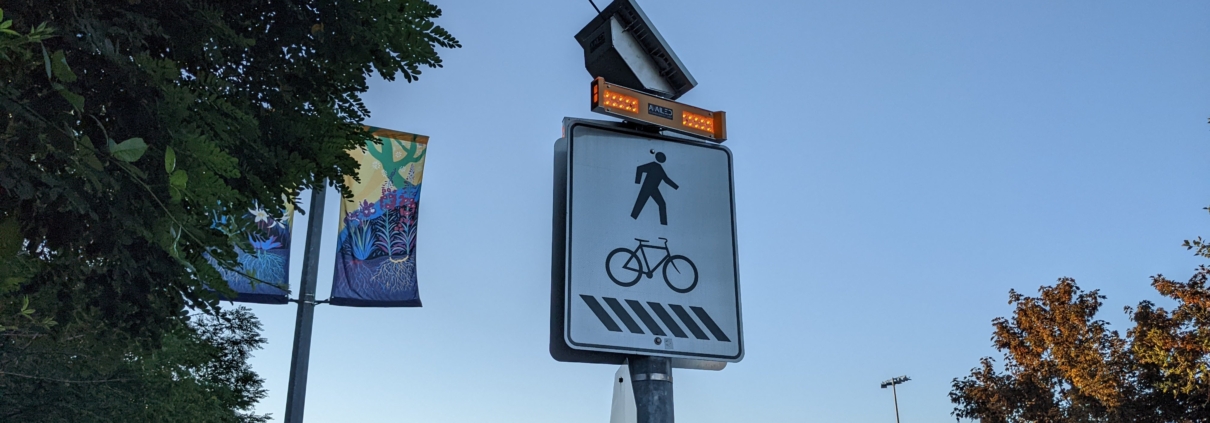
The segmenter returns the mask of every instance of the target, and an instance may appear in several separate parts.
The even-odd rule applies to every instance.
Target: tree
[[[9,362],[26,362],[30,352],[81,349],[95,352],[98,367],[126,354],[154,356],[174,344],[193,309],[216,314],[216,291],[226,288],[207,256],[228,267],[235,265],[233,245],[247,246],[247,240],[214,224],[219,215],[248,209],[256,202],[269,209],[281,209],[284,196],[356,173],[355,164],[345,151],[371,140],[361,124],[369,112],[359,98],[372,74],[414,81],[425,67],[441,67],[436,48],[459,48],[459,42],[433,21],[442,11],[424,0],[343,1],[331,0],[255,0],[219,2],[200,0],[14,0],[5,3],[0,23],[0,220],[0,351]],[[33,333],[41,346],[20,347],[24,335]],[[109,384],[89,371],[77,376],[99,384]],[[35,377],[52,377],[54,368],[37,367]],[[3,396],[37,395],[37,391],[5,391]],[[0,372],[0,384],[16,377]]]
[[[1094,320],[1104,298],[1097,291],[1083,292],[1072,279],[1064,278],[1055,285],[1041,288],[1039,297],[1027,297],[1010,290],[1010,304],[1016,305],[1012,318],[995,318],[992,341],[997,349],[1004,352],[1004,373],[998,372],[991,358],[984,358],[970,376],[954,382],[951,400],[958,404],[954,414],[961,418],[977,418],[985,422],[1040,422],[1129,421],[1117,418],[1124,403],[1130,376],[1125,370],[1126,344],[1117,332],[1108,330],[1106,321]]]
[[[1010,304],[1016,306],[1011,317],[994,319],[993,346],[1004,354],[1000,369],[992,358],[983,358],[970,375],[953,381],[950,399],[956,405],[952,415],[991,423],[1004,422],[1177,422],[1210,421],[1210,291],[1205,284],[1210,270],[1201,265],[1188,282],[1175,282],[1157,274],[1151,284],[1162,295],[1176,302],[1171,312],[1148,301],[1126,309],[1135,325],[1123,336],[1095,318],[1104,298],[1096,290],[1085,292],[1071,278],[1060,279],[1057,285],[1041,287],[1038,297],[1026,297],[1010,290]],[[1185,244],[1203,256],[1210,257],[1200,238]]]
[[[216,209],[245,210],[255,201],[271,209],[281,208],[283,196],[355,172],[355,164],[345,151],[371,140],[361,124],[369,112],[359,98],[371,73],[416,80],[422,66],[441,66],[436,47],[459,47],[456,40],[432,21],[441,11],[423,0],[356,2],[325,0],[212,2],[200,0],[172,0],[146,4],[136,0],[21,0],[7,3],[6,64],[0,68],[0,102],[6,113],[0,137],[0,219],[10,231],[2,236],[22,240],[19,260],[36,267],[20,290],[25,294],[48,290],[101,308],[108,323],[151,334],[166,328],[186,303],[205,306],[213,301],[206,288],[224,286],[204,257],[208,254],[233,265],[232,245],[247,242],[211,227]],[[60,312],[48,303],[38,309]]]
[[[1144,300],[1133,310],[1132,319],[1137,325],[1128,332],[1132,340],[1132,353],[1143,372],[1140,382],[1163,393],[1170,413],[1183,416],[1190,421],[1210,421],[1210,291],[1207,287],[1207,280],[1210,270],[1202,264],[1188,282],[1176,282],[1157,274],[1151,284],[1164,296],[1176,300],[1176,306],[1170,311]],[[1210,253],[1200,239],[1186,244],[1191,249],[1196,248],[1201,256],[1210,258]]]
[[[64,328],[65,338],[58,339],[35,331],[21,331],[5,335],[16,340],[0,349],[0,402],[0,420],[28,422],[103,421],[141,422],[264,422],[268,416],[250,413],[256,401],[263,397],[262,381],[247,365],[248,356],[265,342],[258,334],[260,323],[243,307],[220,312],[217,316],[201,314],[169,331],[158,348],[148,348],[120,334],[83,325]]]

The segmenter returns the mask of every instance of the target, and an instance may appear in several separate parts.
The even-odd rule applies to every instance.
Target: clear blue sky
[[[746,357],[720,372],[676,371],[676,414],[683,422],[891,422],[892,396],[878,382],[904,373],[914,379],[898,390],[903,423],[948,421],[948,385],[993,352],[990,319],[1008,314],[1007,290],[1031,292],[1066,275],[1109,296],[1101,316],[1125,331],[1124,306],[1155,297],[1148,276],[1188,277],[1199,261],[1179,246],[1183,239],[1208,234],[1210,191],[1203,172],[1210,153],[1210,4],[1204,1],[847,2],[643,0],[644,9],[700,83],[682,102],[729,112],[729,146],[734,152]],[[588,111],[588,76],[574,35],[595,13],[586,0],[539,1],[438,1],[446,14],[440,20],[466,47],[442,53],[446,68],[426,71],[418,83],[376,81],[364,97],[373,114],[367,124],[431,135],[420,213],[418,263],[423,309],[363,309],[320,306],[316,313],[306,417],[312,422],[607,422],[614,366],[558,363],[547,355],[552,151],[563,116],[598,117]],[[257,408],[283,418],[294,305],[253,307],[270,342],[252,361],[271,393]],[[318,298],[330,291],[337,210],[336,195],[329,195]],[[302,260],[294,260],[294,287]]]

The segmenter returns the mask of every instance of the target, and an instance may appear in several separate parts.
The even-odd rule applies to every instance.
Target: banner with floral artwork
[[[238,266],[230,269],[220,267],[215,259],[206,257],[220,273],[231,289],[237,294],[235,298],[222,298],[231,301],[270,304],[287,304],[289,297],[289,264],[293,206],[287,202],[286,209],[272,212],[257,205],[241,214],[225,210],[218,211],[213,219],[212,227],[228,233],[247,238],[252,249],[248,252],[236,245]]]
[[[421,307],[416,276],[416,243],[418,208],[428,137],[378,128],[369,128],[379,142],[368,142],[363,149],[355,149],[348,152],[360,165],[358,173],[360,183],[346,175],[344,182],[354,196],[342,202],[342,218],[339,225],[337,255],[330,303],[336,305],[370,307]]]

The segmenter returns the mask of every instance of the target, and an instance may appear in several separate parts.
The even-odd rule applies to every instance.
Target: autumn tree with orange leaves
[[[1159,294],[1176,302],[1170,310],[1147,301],[1126,309],[1134,324],[1124,336],[1096,317],[1105,297],[1096,290],[1084,291],[1071,278],[1061,278],[1056,285],[1041,287],[1036,298],[1011,291],[1009,301],[1015,308],[1010,317],[994,319],[993,345],[1004,354],[1001,363],[988,356],[969,375],[953,381],[950,397],[955,406],[952,415],[960,419],[976,419],[985,423],[1040,422],[1210,422],[1210,291],[1207,287],[1208,268],[1202,264],[1186,282],[1175,281],[1158,274],[1151,282]],[[1200,238],[1184,244],[1200,256],[1210,258],[1210,245]]]

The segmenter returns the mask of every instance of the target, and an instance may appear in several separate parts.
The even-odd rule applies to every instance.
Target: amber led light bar
[[[726,140],[725,111],[710,111],[665,99],[607,82],[598,76],[592,83],[591,111],[634,122],[659,126],[670,130],[720,143]]]

